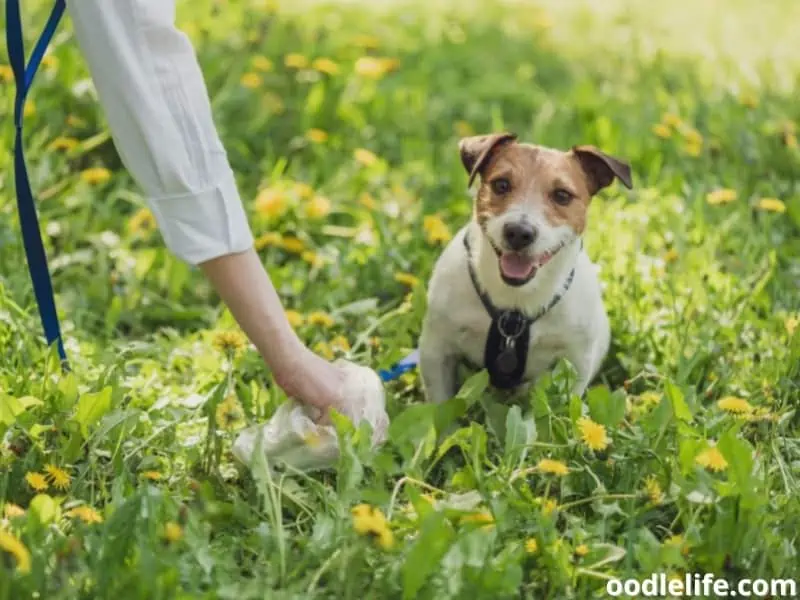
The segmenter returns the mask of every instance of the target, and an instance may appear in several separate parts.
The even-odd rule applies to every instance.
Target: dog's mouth
[[[524,285],[533,279],[537,273],[539,269],[545,265],[564,247],[565,243],[561,243],[555,248],[547,251],[538,255],[534,255],[513,251],[505,251],[494,248],[498,256],[498,261],[501,277],[506,284],[514,287],[518,287]]]

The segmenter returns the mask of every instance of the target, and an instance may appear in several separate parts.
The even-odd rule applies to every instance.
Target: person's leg
[[[293,332],[268,275],[253,248],[250,229],[227,158],[213,123],[207,90],[193,49],[187,37],[175,27],[175,0],[67,0],[78,44],[87,62],[115,144],[124,163],[146,195],[168,248],[178,257],[201,268],[273,372],[279,385],[292,397],[320,408],[341,405],[342,370],[311,352]]]

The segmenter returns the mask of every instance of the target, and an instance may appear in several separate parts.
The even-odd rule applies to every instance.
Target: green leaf
[[[625,397],[624,393],[618,391],[612,394],[606,386],[598,386],[588,390],[586,395],[590,413],[592,420],[609,428],[614,428],[624,419],[626,407]]]
[[[736,485],[740,492],[744,492],[748,490],[752,490],[753,486],[751,482],[753,469],[753,449],[747,441],[741,438],[737,437],[737,431],[732,429],[725,432],[719,439],[717,446],[720,452],[728,463],[728,476]]]
[[[509,464],[513,464],[522,459],[530,443],[535,440],[536,430],[535,425],[532,420],[523,420],[520,407],[516,405],[509,410],[506,418],[505,451],[505,457]]]
[[[664,391],[666,396],[670,400],[675,417],[680,420],[691,422],[693,418],[692,412],[685,400],[683,392],[673,383],[667,380]]]
[[[13,396],[0,396],[0,423],[9,426],[15,422],[16,416],[25,411],[24,407],[18,399],[14,397]]]
[[[38,494],[30,502],[29,508],[36,516],[39,522],[43,525],[47,525],[56,521],[60,518],[60,508],[58,502],[53,498],[46,494]]]
[[[79,425],[81,433],[84,439],[89,438],[89,427],[99,421],[111,408],[111,402],[112,388],[106,385],[100,392],[84,394],[79,398],[76,413],[74,419]]]
[[[438,569],[439,564],[455,540],[455,533],[450,523],[442,513],[434,512],[424,520],[418,538],[409,551],[403,567],[403,599],[417,598],[417,594],[431,574]]]

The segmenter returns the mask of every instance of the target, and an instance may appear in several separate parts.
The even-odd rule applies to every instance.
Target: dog
[[[468,190],[478,178],[472,218],[450,241],[437,260],[428,283],[427,307],[420,334],[420,371],[426,400],[441,404],[454,396],[463,382],[458,380],[459,365],[465,364],[475,370],[487,369],[492,387],[503,390],[524,390],[562,357],[574,366],[578,374],[572,392],[582,397],[609,350],[610,327],[596,270],[583,247],[582,235],[586,229],[588,208],[592,197],[618,179],[629,189],[633,189],[630,165],[589,145],[575,146],[566,151],[520,142],[516,134],[503,132],[462,138],[458,144],[461,161],[468,175]]]

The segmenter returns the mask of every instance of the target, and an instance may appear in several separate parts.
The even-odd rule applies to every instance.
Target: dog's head
[[[480,183],[475,202],[474,216],[498,257],[501,276],[508,285],[521,286],[532,279],[539,268],[546,264],[559,250],[582,234],[585,228],[589,201],[598,191],[608,186],[617,178],[628,188],[632,187],[630,167],[625,162],[610,156],[591,146],[576,146],[567,151],[520,143],[513,133],[497,133],[463,138],[459,144],[461,160],[469,176],[469,186],[479,175]]]

